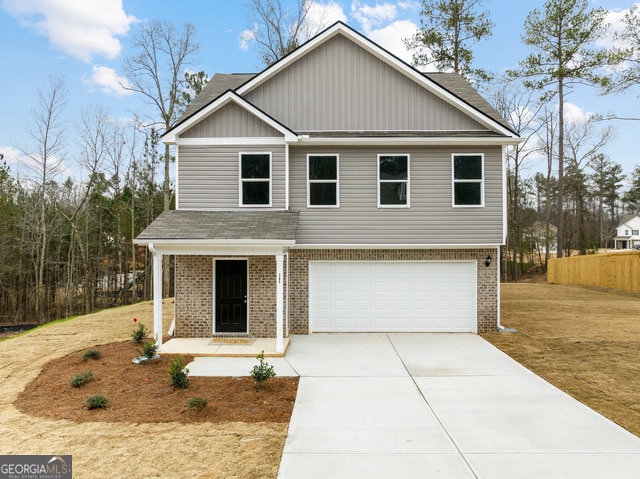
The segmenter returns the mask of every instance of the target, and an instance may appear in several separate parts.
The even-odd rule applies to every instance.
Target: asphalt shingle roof
[[[138,236],[137,240],[148,242],[170,239],[171,240],[295,240],[299,213],[292,211],[195,211],[171,210],[164,212],[157,218]]]

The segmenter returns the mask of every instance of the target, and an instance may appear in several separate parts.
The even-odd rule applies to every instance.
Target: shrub
[[[93,409],[102,409],[106,408],[108,402],[106,398],[104,396],[100,395],[95,395],[97,396],[92,396],[88,398],[87,398],[86,402],[88,409],[92,410]]]
[[[185,366],[185,358],[181,356],[170,360],[169,370],[168,370],[170,381],[173,387],[177,388],[184,389],[188,387],[189,381],[187,377],[189,370]]]
[[[154,339],[153,341],[145,342],[142,347],[142,348],[138,350],[140,354],[150,360],[154,358],[157,352],[158,347],[157,344],[157,340]]]
[[[101,355],[100,351],[93,349],[88,349],[83,355],[83,359],[86,360],[92,359],[93,360],[100,359]]]
[[[145,338],[148,336],[148,331],[146,327],[142,324],[140,324],[142,323],[138,324],[138,328],[134,330],[131,334],[132,340],[138,343],[139,343]],[[138,321],[135,319],[134,317],[134,321]]]
[[[207,406],[208,402],[207,400],[201,397],[195,397],[188,400],[185,406],[186,409],[201,411]]]
[[[266,381],[271,378],[276,376],[272,365],[270,365],[264,361],[264,350],[255,358],[259,360],[259,364],[253,367],[252,371],[249,373],[254,380],[256,385],[256,389],[260,390],[262,386],[262,383]]]
[[[93,373],[91,372],[82,372],[78,374],[70,381],[70,385],[73,387],[79,387],[83,386],[87,383],[93,379]]]

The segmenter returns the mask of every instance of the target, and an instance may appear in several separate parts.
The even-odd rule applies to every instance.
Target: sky
[[[0,78],[0,150],[15,176],[23,170],[24,152],[34,152],[34,143],[28,133],[30,121],[37,107],[38,91],[46,91],[51,77],[63,77],[68,94],[63,117],[67,123],[68,148],[65,160],[67,171],[72,171],[74,123],[78,123],[82,110],[92,106],[101,106],[115,119],[131,118],[134,112],[153,112],[143,98],[121,88],[124,58],[133,52],[132,37],[141,24],[157,20],[171,22],[179,28],[190,21],[195,27],[200,49],[196,56],[194,71],[203,70],[210,76],[216,73],[253,73],[262,70],[260,59],[250,33],[254,25],[249,16],[248,0],[192,0],[182,3],[164,0],[0,0],[0,57],[4,66]],[[404,48],[402,39],[410,37],[420,26],[420,0],[314,0],[313,15],[322,16],[328,24],[341,20],[404,60],[410,61],[411,55]],[[542,8],[543,0],[484,0],[484,9],[488,11],[494,24],[491,38],[474,45],[475,66],[499,73],[514,68],[531,50],[521,42],[524,20],[533,8]],[[614,112],[622,117],[640,117],[640,86],[621,94],[602,96],[593,88],[578,88],[566,98],[566,108],[571,118],[585,118],[590,114],[606,114]],[[616,127],[614,137],[603,152],[623,166],[625,173],[630,173],[640,161],[636,142],[640,126],[638,121],[613,121],[600,124]],[[590,0],[592,7],[601,7],[611,12],[608,18],[616,25],[624,13],[635,2],[628,0]],[[533,159],[527,171],[543,168]],[[282,0],[293,5],[297,0]]]

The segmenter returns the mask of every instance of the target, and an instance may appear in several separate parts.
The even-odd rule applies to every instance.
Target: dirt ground
[[[590,287],[541,283],[502,284],[501,316],[503,326],[517,329],[518,333],[489,333],[481,336],[554,385],[640,437],[640,294]]]
[[[104,421],[78,422],[83,413],[92,412],[103,413],[108,411],[84,411],[79,408],[73,420],[45,418],[23,413],[14,406],[20,394],[40,373],[43,367],[50,361],[100,345],[127,340],[134,327],[133,316],[150,328],[153,309],[151,302],[110,310],[41,328],[0,342],[0,454],[71,454],[73,458],[74,478],[174,478],[179,477],[202,478],[275,478],[288,429],[287,422],[242,422],[238,420],[219,422],[187,422],[182,412],[184,404],[194,390],[174,402],[180,412],[180,420],[167,418],[167,422],[142,422],[138,417],[126,422],[109,422],[106,428]],[[173,315],[172,301],[168,300],[163,309],[166,331]],[[139,388],[139,395],[144,401],[146,381],[134,380],[128,382]],[[160,363],[159,368],[168,382],[165,366]],[[134,357],[128,352],[123,359],[128,363]],[[96,368],[94,386],[100,383]],[[71,378],[65,378],[64,389]],[[55,405],[52,392],[51,409]]]

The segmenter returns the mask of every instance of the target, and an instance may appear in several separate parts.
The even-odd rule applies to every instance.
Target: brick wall
[[[290,272],[291,280],[289,286],[289,326],[291,334],[308,334],[309,328],[308,262],[312,260],[339,261],[429,261],[472,260],[477,262],[477,310],[478,332],[494,331],[497,327],[497,265],[495,249],[381,250],[364,250],[346,249],[340,250],[296,249],[289,252]],[[210,337],[213,333],[213,256],[177,256],[176,261],[176,293],[175,297],[176,337]],[[255,256],[248,259],[249,293],[249,337],[276,337],[276,261],[274,256]],[[484,266],[485,259],[490,254],[494,260],[489,268]],[[285,288],[285,312],[287,295]],[[285,275],[287,270],[285,261]]]
[[[297,249],[289,251],[290,261],[290,312],[290,334],[308,334],[309,328],[309,307],[308,280],[309,276],[308,265],[311,260],[338,261],[429,261],[468,260],[477,261],[477,293],[478,297],[477,308],[477,323],[478,332],[496,331],[497,327],[497,265],[495,249],[472,249],[400,250],[312,249]],[[485,267],[485,259],[490,254],[494,260],[489,267]]]
[[[176,337],[211,337],[213,333],[213,277],[215,256],[177,256],[175,262],[175,303]],[[248,297],[249,301],[248,320],[249,336],[261,338],[276,337],[276,261],[274,256],[254,256],[248,258]],[[224,257],[225,260],[233,257]]]

